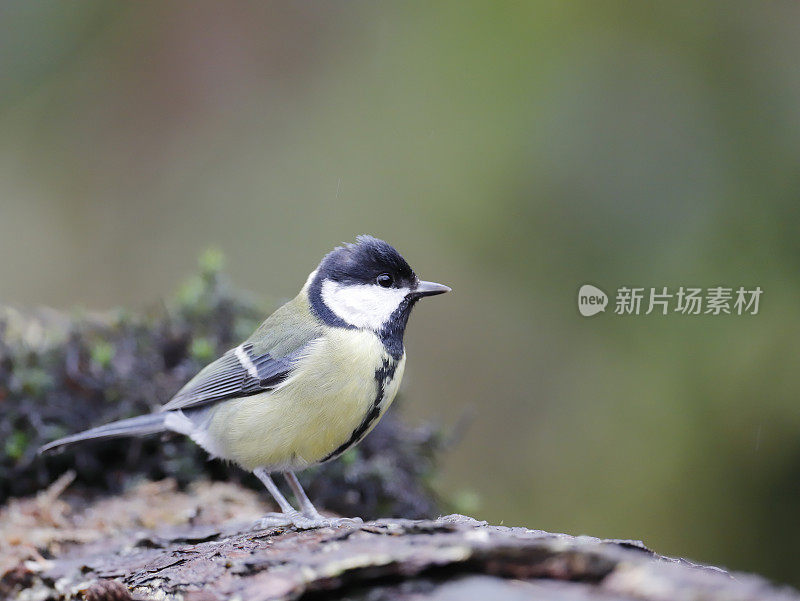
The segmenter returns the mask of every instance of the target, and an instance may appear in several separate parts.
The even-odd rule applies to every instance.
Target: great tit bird
[[[444,285],[420,280],[396,249],[384,241],[363,234],[355,243],[343,245],[328,253],[309,277],[299,294],[268,317],[248,339],[203,369],[157,412],[111,423],[48,443],[40,452],[85,440],[143,435],[171,431],[186,435],[214,457],[229,460],[254,473],[272,495],[283,513],[267,515],[260,525],[290,524],[307,529],[339,522],[321,517],[303,490],[293,471],[332,460],[364,438],[377,423],[396,395],[405,368],[404,331],[411,311],[418,299],[451,291]],[[271,478],[272,472],[282,472],[299,503],[299,512],[285,499]]]

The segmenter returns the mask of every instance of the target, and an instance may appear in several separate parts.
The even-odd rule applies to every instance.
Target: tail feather
[[[58,439],[41,447],[38,451],[39,454],[67,445],[86,440],[146,435],[161,432],[167,429],[165,425],[166,413],[154,413],[117,421],[69,436]]]

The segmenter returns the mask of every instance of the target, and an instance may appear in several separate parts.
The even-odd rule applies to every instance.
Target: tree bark
[[[197,601],[232,599],[258,601],[314,599],[514,601],[525,599],[564,601],[612,600],[685,601],[800,601],[800,594],[788,588],[778,588],[760,577],[738,574],[656,554],[637,541],[608,540],[491,525],[457,514],[430,520],[385,519],[306,531],[291,528],[251,529],[252,519],[265,509],[255,494],[233,483],[202,483],[186,494],[169,482],[142,484],[119,497],[104,498],[84,505],[79,499],[70,503],[56,498],[68,483],[64,481],[36,498],[13,502],[0,515],[0,535],[17,538],[17,553],[28,543],[28,558],[8,566],[0,584],[0,595],[30,599],[182,599]],[[162,518],[167,521],[145,528],[140,526]]]

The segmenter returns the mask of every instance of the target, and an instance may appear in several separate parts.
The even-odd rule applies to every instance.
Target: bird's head
[[[368,235],[358,236],[356,242],[338,247],[326,255],[310,278],[308,291],[310,304],[318,317],[330,326],[367,329],[383,335],[402,336],[411,309],[420,298],[449,292],[450,288],[444,285],[420,280],[399,252],[388,243]]]

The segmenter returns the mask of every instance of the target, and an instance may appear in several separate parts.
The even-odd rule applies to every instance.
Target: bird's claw
[[[261,530],[279,527],[286,527],[294,525],[292,517],[282,513],[273,513],[275,512],[267,514],[263,517],[255,521],[251,529],[254,530]]]
[[[252,530],[262,530],[271,528],[292,526],[299,530],[308,530],[320,528],[333,528],[348,525],[355,525],[362,524],[363,520],[357,517],[353,518],[328,518],[318,514],[315,516],[308,516],[298,513],[294,514],[278,513],[268,513],[253,524]]]
[[[305,530],[321,528],[334,528],[347,525],[358,525],[363,523],[362,518],[329,518],[319,515],[312,517],[298,515],[293,521],[293,525],[300,530]]]

